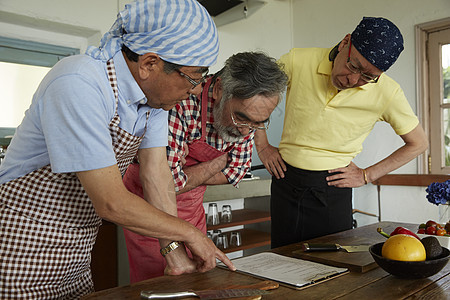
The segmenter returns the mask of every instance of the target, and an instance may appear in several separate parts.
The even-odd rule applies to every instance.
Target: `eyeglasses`
[[[350,59],[351,47],[351,41],[350,39],[349,46],[349,51],[347,60],[346,65],[349,70],[353,73],[355,74],[359,73],[361,75],[361,79],[366,82],[369,83],[376,83],[378,80],[380,76],[381,75],[376,76],[370,75],[364,73],[356,66],[352,63]]]
[[[206,78],[208,75],[208,70],[202,73],[202,78],[198,81],[195,80],[188,75],[177,69],[176,71],[183,77],[187,79],[192,85],[192,89],[193,89],[200,84],[206,82]]]
[[[247,123],[237,123],[234,117],[233,113],[231,113],[231,117],[232,121],[235,126],[240,127],[248,128],[251,130],[266,130],[269,128],[270,120],[269,118],[265,123],[264,121],[264,126],[257,126],[251,125]]]

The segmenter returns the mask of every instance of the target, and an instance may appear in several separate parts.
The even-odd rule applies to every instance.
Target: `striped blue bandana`
[[[391,65],[395,62],[404,48],[403,45],[403,38],[399,29],[390,21],[384,18],[368,17],[364,17],[351,35],[351,39],[352,43],[362,56],[379,69],[384,72],[388,70]]]
[[[124,10],[119,13],[117,19],[111,28],[103,37],[99,48],[90,46],[85,53],[96,59],[107,61],[116,53],[121,50],[123,44],[136,53],[141,55],[150,52],[158,54],[165,61],[185,66],[211,66],[217,61],[219,45],[218,36],[215,24],[205,8],[195,0],[141,0],[126,5]]]

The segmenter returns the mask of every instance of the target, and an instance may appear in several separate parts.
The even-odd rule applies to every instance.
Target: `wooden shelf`
[[[245,225],[269,221],[271,220],[270,212],[266,211],[262,211],[250,209],[241,209],[237,210],[232,210],[232,222],[226,223],[221,223],[217,225],[207,225],[207,230],[213,230],[227,228],[236,226]],[[261,246],[270,245],[271,241],[270,233],[260,231],[252,229],[244,228],[245,229],[235,230],[241,233],[242,246],[236,247],[230,247],[222,251],[225,253],[229,253],[242,250],[259,247]],[[230,232],[225,232],[227,234],[228,244],[230,241]]]
[[[450,175],[434,174],[387,174],[374,181],[373,184],[378,186],[383,185],[388,185],[411,186],[427,186],[434,182],[444,182],[449,179],[450,179]]]
[[[235,230],[241,233],[242,245],[237,247],[230,247],[222,251],[225,253],[229,253],[242,250],[259,247],[261,246],[270,245],[271,239],[270,233],[263,232],[251,229],[240,229],[242,230]],[[226,233],[227,235],[228,243],[230,243],[230,234]]]
[[[242,225],[252,224],[262,222],[271,221],[270,212],[266,211],[262,211],[249,209],[241,209],[237,210],[232,210],[232,222],[228,223],[221,223],[217,225],[207,225],[207,230],[212,230],[230,227]]]

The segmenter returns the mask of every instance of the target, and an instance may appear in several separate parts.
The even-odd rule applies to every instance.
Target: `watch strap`
[[[165,247],[160,249],[160,252],[163,257],[164,257],[169,253],[179,247],[182,243],[182,242],[177,241],[173,241],[170,243]]]

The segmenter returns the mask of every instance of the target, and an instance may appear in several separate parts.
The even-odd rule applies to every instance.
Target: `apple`
[[[436,221],[430,220],[426,222],[426,228],[431,227],[437,227],[438,223],[434,222]]]
[[[435,235],[437,230],[435,226],[430,226],[428,227],[427,227],[425,231],[426,231],[426,234],[433,235]]]

